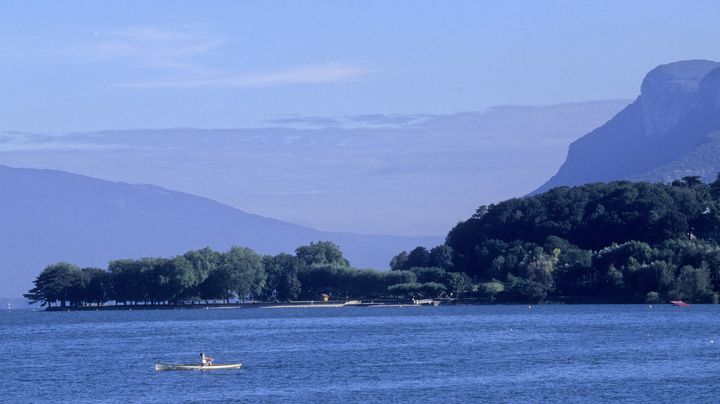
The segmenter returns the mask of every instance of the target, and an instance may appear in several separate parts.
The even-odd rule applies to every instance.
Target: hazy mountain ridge
[[[293,117],[272,123],[273,127],[226,129],[147,129],[47,134],[0,132],[0,163],[9,166],[54,169],[128,183],[148,183],[195,195],[201,195],[243,210],[308,227],[367,234],[395,234],[410,235],[441,234],[476,209],[476,203],[489,203],[523,194],[538,186],[556,171],[565,157],[569,143],[603,123],[629,103],[620,99],[541,106],[507,106],[449,114],[431,115],[378,114],[346,117]]]
[[[706,181],[712,181],[720,170],[720,159],[712,152],[720,149],[720,138],[716,135],[720,127],[720,63],[704,60],[689,60],[662,65],[652,70],[643,81],[639,97],[605,124],[589,133],[571,144],[566,161],[555,175],[535,192],[542,192],[556,186],[623,180],[669,181],[689,175],[699,175]]]
[[[64,260],[87,266],[105,266],[109,260],[127,257],[156,256],[170,256],[207,246],[222,250],[234,245],[250,247],[261,253],[293,252],[296,247],[317,240],[333,240],[340,246],[352,264],[358,267],[387,268],[391,257],[399,251],[419,245],[432,246],[443,242],[441,237],[408,237],[325,232],[248,213],[209,199],[150,185],[137,185],[103,180],[54,170],[23,169],[0,166],[0,275],[4,281],[0,285],[0,296],[17,296],[31,286],[31,281],[45,265]]]

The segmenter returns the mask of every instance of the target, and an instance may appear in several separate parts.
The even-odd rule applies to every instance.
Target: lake
[[[703,305],[681,308],[664,305],[501,305],[477,306],[328,308],[70,312],[0,311],[0,353],[4,361],[0,382],[0,402],[401,402],[405,403],[450,402],[717,402],[720,389],[720,306]],[[214,357],[217,363],[244,363],[240,370],[154,372],[154,362],[197,363],[200,351]]]

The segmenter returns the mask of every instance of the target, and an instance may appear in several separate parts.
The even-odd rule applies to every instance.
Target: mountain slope
[[[720,167],[720,160],[711,152],[719,147],[717,132],[720,128],[720,63],[704,60],[688,60],[660,66],[652,70],[643,81],[639,97],[605,124],[571,144],[566,161],[555,175],[535,192],[542,192],[554,187],[564,185],[577,185],[593,182],[605,182],[622,179],[656,181],[668,181],[690,175],[698,175],[707,181],[713,180]]]
[[[412,237],[380,236],[325,232],[251,214],[205,198],[148,185],[135,185],[108,181],[52,170],[23,169],[0,166],[0,278],[0,296],[17,296],[31,287],[31,281],[45,265],[62,260],[84,265],[105,266],[110,259],[146,256],[168,256],[207,246],[224,250],[233,245],[247,246],[265,254],[293,252],[296,247],[317,240],[333,240],[339,245],[353,265],[361,267],[387,268],[390,258],[398,252],[419,245],[433,245],[443,242],[440,237]]]

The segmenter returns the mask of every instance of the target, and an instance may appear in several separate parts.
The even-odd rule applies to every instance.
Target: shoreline
[[[368,302],[352,301],[331,301],[327,302],[313,301],[303,301],[278,303],[264,302],[230,303],[163,304],[154,305],[148,304],[141,304],[89,306],[48,307],[40,310],[51,312],[82,311],[122,311],[145,310],[216,310],[239,309],[280,309],[333,308],[356,307],[411,307],[434,306],[452,304],[465,304],[467,303],[445,302],[438,300],[415,303],[411,301],[396,301],[381,300]]]
[[[141,304],[90,306],[76,306],[37,308],[27,307],[35,311],[61,312],[78,311],[119,311],[150,310],[214,310],[247,309],[334,309],[350,307],[396,308],[445,306],[454,305],[510,305],[525,306],[568,305],[635,305],[658,306],[672,305],[672,302],[642,302],[608,301],[586,299],[576,300],[552,300],[539,303],[505,302],[495,302],[478,299],[426,299],[414,302],[405,300],[383,299],[379,299],[366,302],[357,300],[324,302],[320,301],[269,302],[225,303],[165,304]],[[703,304],[701,303],[694,303],[690,305]]]

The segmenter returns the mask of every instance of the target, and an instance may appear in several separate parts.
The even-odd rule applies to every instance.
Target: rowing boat
[[[229,369],[233,369],[240,368],[243,364],[217,364],[209,365],[185,364],[177,364],[155,363],[155,371],[178,370],[212,370]]]

